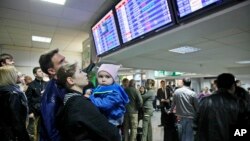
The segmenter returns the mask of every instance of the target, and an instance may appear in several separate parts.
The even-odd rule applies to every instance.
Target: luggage
[[[142,134],[143,130],[142,127],[138,127],[137,130],[137,138],[136,136],[137,141],[141,141],[142,139]]]

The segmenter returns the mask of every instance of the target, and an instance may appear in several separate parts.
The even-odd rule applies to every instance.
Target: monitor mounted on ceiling
[[[239,0],[173,0],[173,5],[176,15],[177,22],[179,23],[202,17],[215,12],[221,9],[236,3]]]
[[[133,41],[154,35],[154,33],[161,31],[164,29],[169,29],[173,24],[174,26],[174,18],[171,5],[170,0],[122,0],[117,4],[115,6],[115,10],[117,15],[122,41],[123,44],[130,43]]]
[[[92,27],[92,35],[94,40],[97,56],[102,56],[107,54],[120,47],[120,42],[119,38],[116,24],[113,11],[111,10],[103,17],[93,26]]]

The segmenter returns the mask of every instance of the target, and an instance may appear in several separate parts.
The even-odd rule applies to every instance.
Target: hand
[[[85,97],[89,98],[92,92],[92,89],[87,89],[84,95]]]
[[[34,118],[34,114],[32,113],[31,113],[27,116],[30,118]]]
[[[159,101],[164,102],[165,102],[165,99],[162,99]]]
[[[94,62],[95,64],[100,63],[98,62],[102,59],[100,57],[96,56],[96,58]]]

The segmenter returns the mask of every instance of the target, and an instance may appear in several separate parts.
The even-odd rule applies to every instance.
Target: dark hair
[[[49,68],[53,68],[54,66],[52,61],[52,57],[57,53],[60,51],[58,49],[54,49],[56,50],[53,50],[47,53],[41,55],[39,59],[39,63],[42,71],[47,74],[50,75],[48,71]]]
[[[235,86],[235,79],[234,75],[233,75],[230,73],[224,73],[220,74],[217,78],[217,87],[219,88],[230,89],[234,84]]]
[[[146,87],[144,86],[140,86],[139,91],[141,94],[144,94],[146,93]],[[141,88],[144,88],[144,92],[142,93],[141,92]]]
[[[73,77],[76,71],[77,65],[77,63],[73,63],[75,64],[67,64],[60,67],[57,73],[58,76],[61,76],[57,78],[57,82],[59,85],[67,87],[67,78],[69,77]]]
[[[123,84],[129,81],[127,78],[124,78],[122,81]]]
[[[161,79],[160,83],[164,83],[162,82],[166,83],[164,82],[166,81],[162,80]]]
[[[7,58],[8,59],[13,60],[13,56],[9,54],[5,53],[4,53],[0,55],[0,66],[2,66],[2,63],[6,63]]]
[[[129,87],[135,87],[135,80],[133,79],[132,78],[129,82]]]
[[[152,79],[147,79],[146,82],[147,83],[151,85],[152,86],[156,85],[155,84],[155,81]]]
[[[33,69],[33,74],[36,74],[38,69],[42,69],[40,67],[36,67],[34,68]]]
[[[191,85],[191,79],[189,78],[183,78],[182,81],[183,81],[183,85],[186,86],[190,87]]]

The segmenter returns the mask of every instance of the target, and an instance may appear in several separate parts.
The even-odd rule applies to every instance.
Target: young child
[[[123,117],[126,110],[125,111],[125,106],[129,101],[128,97],[124,90],[119,84],[115,83],[115,80],[117,76],[118,70],[120,67],[119,65],[109,64],[102,64],[98,70],[97,75],[98,84],[99,84],[95,90],[94,90],[90,96],[91,101],[97,106],[104,115],[108,118],[109,122],[116,126],[120,126],[121,125],[123,121]]]
[[[66,88],[66,93],[63,101],[65,106],[59,111],[56,119],[59,132],[61,136],[61,141],[78,141],[82,140],[95,141],[120,141],[120,136],[118,128],[113,125],[109,123],[107,119],[91,101],[87,97],[82,96],[83,92],[82,88],[88,84],[87,74],[80,69],[75,62],[75,64],[67,64],[60,67],[57,73],[58,77],[57,82],[61,86]]]

